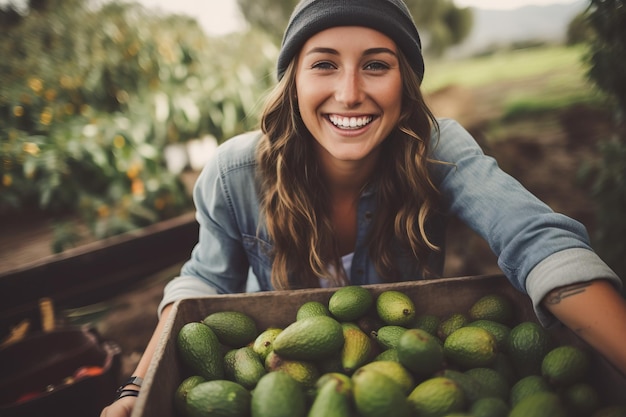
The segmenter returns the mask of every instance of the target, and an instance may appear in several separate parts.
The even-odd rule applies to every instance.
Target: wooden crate
[[[176,349],[176,336],[184,324],[193,321],[200,321],[210,313],[228,310],[240,311],[254,318],[260,331],[270,326],[283,328],[295,320],[297,308],[306,301],[319,301],[326,304],[335,289],[308,289],[303,290],[221,295],[177,301],[173,307],[160,342],[147,374],[132,417],[168,417],[176,415],[173,409],[173,395],[178,385],[184,378]],[[455,312],[466,312],[476,300],[488,293],[497,293],[505,296],[516,305],[516,320],[537,321],[528,297],[519,292],[501,275],[488,276],[463,277],[365,286],[375,295],[387,290],[398,290],[410,296],[415,303],[417,314],[428,313],[442,317]],[[625,404],[623,394],[626,390],[626,379],[597,354],[592,363],[592,377],[600,387],[605,400],[615,403]],[[561,327],[550,330],[555,340],[583,346],[583,342],[567,329]]]

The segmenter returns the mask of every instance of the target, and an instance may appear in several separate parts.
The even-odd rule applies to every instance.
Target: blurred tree
[[[16,8],[12,3],[7,3],[9,4],[0,5],[0,34],[4,34],[11,28],[19,24],[22,20],[22,16]]]
[[[591,42],[594,35],[593,29],[592,29],[587,16],[588,11],[584,11],[574,17],[570,22],[567,27],[566,40],[566,45],[572,45]]]
[[[589,22],[595,33],[591,46],[591,53],[589,60],[591,64],[590,75],[591,79],[603,90],[616,99],[618,109],[623,117],[626,110],[626,62],[626,0],[591,0],[591,6],[589,12]]]
[[[282,38],[283,32],[289,19],[292,10],[298,2],[298,0],[237,0],[238,5],[244,17],[251,26],[257,28],[270,35],[274,42],[278,45]]]
[[[422,36],[425,52],[440,56],[448,47],[461,43],[469,34],[473,24],[473,14],[470,8],[457,8],[452,0],[406,0],[407,5],[411,11]],[[239,7],[247,21],[253,26],[269,34],[277,45],[279,44],[291,12],[299,0],[237,0]]]
[[[256,32],[232,35],[222,38],[208,38],[193,18],[153,14],[137,4],[108,2],[101,6],[80,0],[40,0],[29,4],[30,10],[3,9],[15,25],[1,28],[0,47],[0,180],[0,215],[33,207],[49,214],[80,212],[97,237],[105,237],[158,221],[191,209],[191,203],[177,173],[167,172],[163,149],[171,144],[210,135],[219,141],[256,126],[255,111],[258,97],[271,85],[276,49],[266,37]]]
[[[449,47],[460,44],[469,34],[473,26],[473,13],[470,8],[459,8],[454,4],[453,0],[405,0],[414,17],[417,26],[423,39],[426,53],[436,56],[441,56]]]
[[[587,14],[588,22],[594,33],[590,43],[590,51],[587,59],[590,66],[588,77],[612,99],[615,117],[615,130],[613,136],[599,143],[600,159],[582,167],[582,176],[590,183],[592,196],[597,205],[595,243],[598,252],[626,283],[626,241],[624,237],[626,233],[626,184],[626,76],[626,0],[592,0]]]

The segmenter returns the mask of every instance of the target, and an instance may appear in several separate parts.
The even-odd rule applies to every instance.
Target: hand
[[[137,397],[129,396],[120,399],[114,402],[102,410],[100,417],[130,417],[132,411],[134,407]]]

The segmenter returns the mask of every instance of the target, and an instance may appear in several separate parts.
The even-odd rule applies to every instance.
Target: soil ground
[[[487,153],[495,157],[505,171],[509,172],[531,191],[555,209],[579,220],[591,230],[593,229],[593,205],[585,191],[575,180],[579,166],[594,155],[596,139],[604,137],[609,127],[607,116],[598,110],[584,107],[575,107],[547,117],[536,117],[531,125],[527,120],[511,129],[515,134],[500,138],[487,137],[487,128],[492,121],[500,116],[502,91],[518,86],[510,85],[495,85],[478,90],[450,87],[427,97],[436,115],[455,118],[473,134]],[[180,264],[153,276],[145,278],[135,287],[109,301],[93,323],[104,339],[116,341],[122,349],[122,380],[130,375],[144,348],[156,323],[156,309],[166,282],[178,272]],[[44,219],[35,221],[25,216],[3,224],[0,239],[0,270],[6,270],[50,255],[51,221]],[[457,221],[453,220],[449,233],[445,276],[461,276],[500,273],[494,256],[483,240]]]

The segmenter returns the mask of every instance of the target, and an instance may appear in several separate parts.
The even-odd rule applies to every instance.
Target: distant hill
[[[466,56],[482,52],[496,46],[505,46],[517,41],[536,41],[559,42],[565,40],[567,27],[571,20],[588,6],[588,0],[578,0],[568,4],[557,4],[542,6],[526,6],[511,10],[493,10],[477,8],[473,8],[474,14],[474,22],[473,29],[468,38],[460,45],[453,48],[449,51],[449,56]]]

